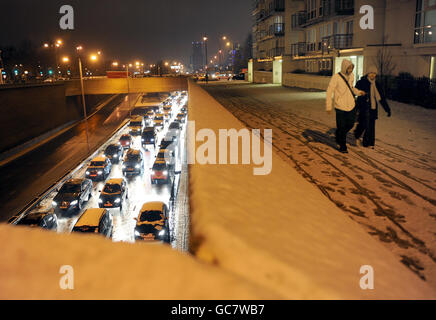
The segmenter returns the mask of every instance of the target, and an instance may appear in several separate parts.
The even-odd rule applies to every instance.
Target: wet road
[[[133,137],[131,149],[141,150],[144,160],[144,171],[141,175],[125,177],[127,183],[128,197],[122,205],[122,211],[118,208],[108,209],[113,215],[114,227],[112,241],[135,242],[134,231],[137,216],[144,203],[155,201],[161,201],[166,203],[170,209],[169,218],[169,224],[171,243],[172,247],[181,251],[188,251],[189,215],[187,196],[187,176],[186,129],[185,124],[179,134],[179,143],[176,148],[175,171],[181,173],[176,175],[172,184],[164,185],[152,185],[150,173],[158,152],[159,148],[150,148],[146,149],[142,147],[141,136]],[[122,163],[113,164],[111,172],[105,181],[93,182],[92,194],[90,200],[84,204],[82,210],[76,214],[66,214],[58,215],[58,224],[57,233],[70,233],[78,219],[87,209],[98,208],[98,199],[106,181],[110,179],[123,178]],[[118,142],[121,135],[128,133],[129,128],[124,126],[102,144],[92,156],[73,170],[72,178],[85,178],[88,165],[92,158],[103,155],[107,146]],[[54,190],[29,212],[53,212],[52,201],[58,191]],[[172,118],[159,133],[157,139],[158,146],[168,131],[169,124],[174,120],[184,102],[177,106]],[[175,197],[171,200],[172,187],[175,191]]]
[[[0,168],[0,222],[6,221],[12,216],[16,214],[30,201],[42,193],[86,157],[88,153],[86,143],[86,124],[82,122],[38,148]],[[126,95],[120,95],[88,119],[91,150],[102,144],[125,119],[129,111]],[[135,99],[138,95],[131,95],[131,100]]]

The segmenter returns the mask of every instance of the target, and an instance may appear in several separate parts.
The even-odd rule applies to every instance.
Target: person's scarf
[[[371,86],[370,91],[371,109],[375,110],[377,106],[377,101],[378,103],[381,99],[381,97],[377,89],[375,78],[374,80],[370,80],[368,77],[368,81],[370,82]]]

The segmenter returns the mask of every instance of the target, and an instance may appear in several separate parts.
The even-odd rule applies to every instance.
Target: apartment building
[[[253,46],[257,48],[257,58],[283,61],[282,71],[284,79],[287,73],[297,73],[318,76],[328,76],[339,71],[342,60],[346,58],[352,60],[356,67],[354,72],[357,80],[364,75],[367,67],[373,64],[378,65],[387,74],[397,74],[401,72],[408,72],[415,76],[436,77],[436,0],[286,0],[284,4],[285,11],[280,14],[284,17],[284,37],[285,48],[280,51],[280,55],[274,55],[258,42]],[[374,29],[362,29],[360,23],[365,14],[360,12],[361,7],[370,5],[374,10]],[[259,4],[259,10],[270,3],[266,0]],[[259,30],[259,26],[256,21],[253,30]],[[254,70],[260,65],[255,61]]]
[[[253,57],[260,59],[265,59],[272,58],[283,55],[285,52],[285,0],[259,0],[254,2],[253,17],[254,21],[253,32],[253,41],[254,45],[253,50]]]

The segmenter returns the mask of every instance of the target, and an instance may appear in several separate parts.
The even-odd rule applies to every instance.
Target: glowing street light
[[[63,57],[62,61],[65,63],[67,63],[71,60],[67,57]]]
[[[92,61],[96,61],[98,59],[96,55],[91,55],[90,58]]]
[[[118,62],[114,62],[111,64],[115,67],[118,67],[119,63],[118,65]]]

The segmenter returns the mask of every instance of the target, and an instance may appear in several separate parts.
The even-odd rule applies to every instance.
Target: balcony
[[[354,0],[335,0],[335,14],[338,15],[354,15]]]
[[[285,10],[285,0],[274,0],[274,7],[273,7],[275,12],[284,12]]]
[[[275,47],[277,48],[270,49],[269,52],[269,57],[275,57],[284,55],[285,51],[285,48],[283,47]]]
[[[283,23],[274,23],[273,27],[272,25],[274,35],[277,36],[284,36],[285,32],[285,24]]]
[[[353,48],[352,47],[353,39],[353,34],[338,34],[333,36],[325,37],[323,38],[321,48],[323,52],[327,51],[334,49],[339,49],[337,50]]]
[[[291,45],[291,56],[295,57],[296,56],[304,56],[306,53],[307,52],[306,47],[306,42],[300,42],[292,44]]]
[[[291,16],[291,26],[293,30],[297,30],[302,29],[304,24],[306,24],[307,18],[307,12],[305,11],[300,11]]]

